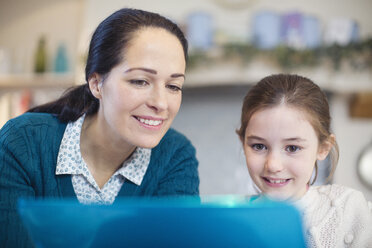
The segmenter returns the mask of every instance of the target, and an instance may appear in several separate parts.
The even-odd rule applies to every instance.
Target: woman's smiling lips
[[[142,126],[149,129],[159,129],[162,125],[164,120],[163,118],[159,118],[148,116],[134,116],[139,122],[141,125]]]
[[[282,187],[286,185],[290,182],[291,179],[276,178],[268,177],[262,177],[262,178],[266,184],[267,185],[271,187]]]

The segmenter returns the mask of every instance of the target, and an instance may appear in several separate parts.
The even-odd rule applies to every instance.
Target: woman
[[[86,68],[86,84],[71,89],[58,100],[32,109],[27,113],[8,122],[0,131],[0,203],[1,209],[0,220],[1,246],[17,247],[30,246],[30,242],[16,212],[17,198],[22,197],[72,197],[83,203],[112,204],[118,196],[198,195],[199,181],[194,147],[183,135],[169,128],[180,107],[187,54],[187,42],[181,30],[172,22],[158,14],[134,9],[122,9],[114,13],[99,24],[92,37],[89,49]]]

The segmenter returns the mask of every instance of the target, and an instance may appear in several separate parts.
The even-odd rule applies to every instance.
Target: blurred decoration
[[[305,47],[310,48],[315,48],[321,45],[321,26],[319,21],[316,17],[308,15],[304,15],[303,18],[302,22],[303,28],[303,35],[305,46]]]
[[[57,73],[66,73],[68,70],[68,63],[66,49],[65,45],[61,43],[61,44],[58,45],[57,52],[54,63],[54,71]]]
[[[328,24],[325,31],[324,42],[327,44],[337,44],[343,46],[348,44],[352,42],[357,42],[359,38],[359,28],[356,22],[350,19],[346,18],[333,18]]]
[[[304,15],[299,12],[291,12],[281,15],[271,11],[259,11],[253,18],[253,39],[252,43],[260,49],[272,49],[280,45],[284,45],[296,49],[305,49],[318,47],[321,43],[321,31],[320,24],[317,18],[309,15]]]
[[[1,48],[0,46],[0,75],[3,74],[9,74],[10,72],[10,58],[8,50],[5,48]]]
[[[19,91],[8,91],[2,94],[1,93],[0,102],[0,128],[11,118],[13,118],[22,114],[28,110],[33,104],[33,93],[28,89],[22,89]]]
[[[205,12],[194,12],[189,15],[187,19],[187,30],[186,34],[188,39],[191,50],[195,49],[196,50],[206,50],[211,48],[213,44],[213,29],[212,16]]]
[[[357,164],[357,173],[359,178],[364,185],[371,189],[372,189],[372,165],[371,167],[372,161],[372,142],[371,142],[364,148],[359,156],[359,158]]]
[[[301,49],[305,47],[303,34],[303,30],[302,21],[303,17],[301,13],[297,12],[292,12],[294,13],[289,13],[285,14],[282,16],[281,25],[281,38],[283,43],[288,46],[296,49]]]
[[[12,97],[12,115],[13,117],[18,116],[24,113],[31,107],[32,101],[32,94],[30,90],[29,89],[25,89],[20,92],[17,92],[17,94],[13,94]]]
[[[200,49],[190,50],[189,63],[189,69],[202,64],[240,63],[245,66],[258,59],[281,70],[287,70],[306,67],[325,67],[335,70],[346,68],[359,71],[372,69],[372,38],[360,40],[358,24],[350,19],[346,18],[331,19],[322,35],[321,23],[317,17],[299,12],[290,12],[279,14],[273,11],[262,10],[253,15],[250,41],[237,41],[222,39],[223,35],[213,37],[210,26],[211,18],[207,15],[197,15],[192,17],[189,22],[189,37],[190,43]],[[218,40],[211,49],[208,45],[214,43],[213,39]]]
[[[252,30],[253,34],[253,44],[261,49],[271,49],[279,45],[280,41],[280,16],[274,12],[268,11],[261,11],[256,14],[253,18],[253,26]]]
[[[43,36],[42,35],[39,39],[35,55],[34,68],[34,72],[39,73],[44,73],[46,70],[47,60],[46,41],[45,37]]]
[[[349,105],[349,113],[351,117],[356,118],[372,118],[372,92],[364,92],[362,93],[357,93],[352,96]],[[371,163],[371,167],[372,169],[372,165]]]
[[[250,7],[258,0],[211,0],[214,2],[219,6],[225,9],[236,10],[242,10],[246,8]]]

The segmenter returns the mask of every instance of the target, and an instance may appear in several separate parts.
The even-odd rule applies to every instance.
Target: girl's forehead
[[[289,106],[285,105],[279,105],[274,107],[266,108],[259,110],[253,113],[247,125],[246,132],[247,135],[252,135],[252,134],[270,137],[279,137],[302,136],[307,136],[307,134],[315,135],[315,131],[307,113],[299,108]]]
[[[288,119],[297,119],[302,121],[306,121],[310,122],[312,116],[309,112],[298,106],[286,104],[284,103],[275,106],[267,107],[262,108],[257,110],[251,115],[251,119],[256,116],[261,115],[259,116],[278,117],[284,117],[280,119],[286,119],[285,117],[288,117]]]

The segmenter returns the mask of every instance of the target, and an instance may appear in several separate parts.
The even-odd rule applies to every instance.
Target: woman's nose
[[[167,89],[160,87],[154,87],[150,93],[149,98],[147,102],[147,105],[151,108],[155,110],[156,112],[160,112],[168,108],[168,103],[167,96],[165,90]]]

